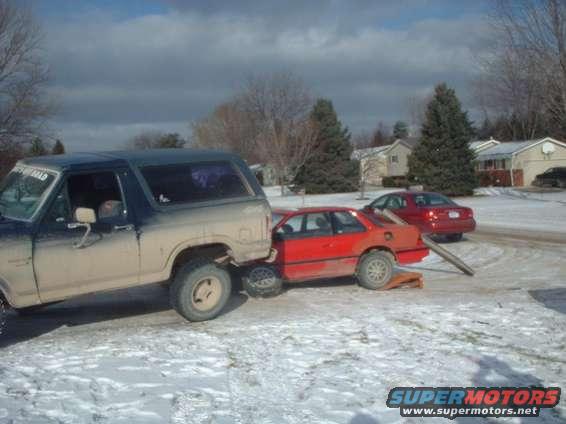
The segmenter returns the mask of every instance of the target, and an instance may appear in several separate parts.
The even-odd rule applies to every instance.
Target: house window
[[[391,163],[398,163],[398,156],[396,155],[392,155],[390,158]]]

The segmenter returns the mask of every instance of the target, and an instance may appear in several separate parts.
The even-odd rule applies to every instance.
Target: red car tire
[[[358,267],[357,275],[361,286],[370,290],[376,290],[386,285],[391,279],[393,275],[394,266],[395,262],[392,253],[381,251],[373,251],[361,257]]]
[[[252,297],[272,297],[277,295],[281,292],[283,282],[280,274],[276,267],[268,264],[261,264],[250,267],[244,274],[242,279],[244,290]]]

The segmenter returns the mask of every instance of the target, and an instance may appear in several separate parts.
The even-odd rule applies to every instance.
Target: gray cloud
[[[365,13],[348,11],[348,32],[331,7],[324,18],[307,26],[284,24],[274,26],[273,21],[279,12],[283,23],[295,15],[282,9],[265,10],[261,13],[246,13],[252,2],[238,3],[239,9],[222,8],[216,0],[187,11],[182,5],[168,13],[120,20],[105,14],[83,15],[70,22],[46,23],[48,58],[54,77],[51,90],[62,102],[62,110],[52,126],[72,150],[107,148],[123,145],[126,139],[142,130],[151,129],[187,132],[189,122],[205,115],[218,103],[235,92],[247,74],[286,70],[295,72],[319,95],[333,100],[343,122],[354,130],[371,129],[380,119],[389,122],[405,117],[406,98],[427,92],[439,81],[447,81],[463,95],[474,72],[473,54],[485,47],[481,17],[470,15],[450,20],[419,19],[402,30],[365,25],[351,26],[356,15],[365,22]],[[304,17],[316,11],[316,2],[306,2],[309,6],[302,10]],[[392,9],[367,8],[375,14],[393,13]],[[285,2],[277,2],[278,8],[301,10],[301,5],[294,9]]]

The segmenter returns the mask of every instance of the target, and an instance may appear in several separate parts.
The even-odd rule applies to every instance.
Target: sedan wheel
[[[386,285],[390,280],[392,278],[394,266],[394,261],[390,253],[381,251],[374,251],[364,256],[360,261],[358,269],[358,279],[363,287],[373,290],[378,289]]]
[[[243,285],[246,292],[252,297],[266,297],[278,295],[282,288],[282,280],[278,271],[274,266],[261,264],[263,265],[252,266],[246,273],[243,278]]]

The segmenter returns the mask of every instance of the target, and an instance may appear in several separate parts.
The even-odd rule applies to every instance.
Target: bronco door
[[[122,180],[129,171],[124,169],[119,172],[113,170],[72,174],[65,177],[42,220],[34,239],[33,263],[39,290],[42,301],[58,300],[79,294],[123,287],[136,284],[139,280],[139,251],[136,230],[124,195]],[[92,225],[92,232],[83,247],[78,247],[78,243],[85,233],[85,228],[68,228],[74,222],[74,210],[79,207],[93,209],[97,216],[97,223]]]

